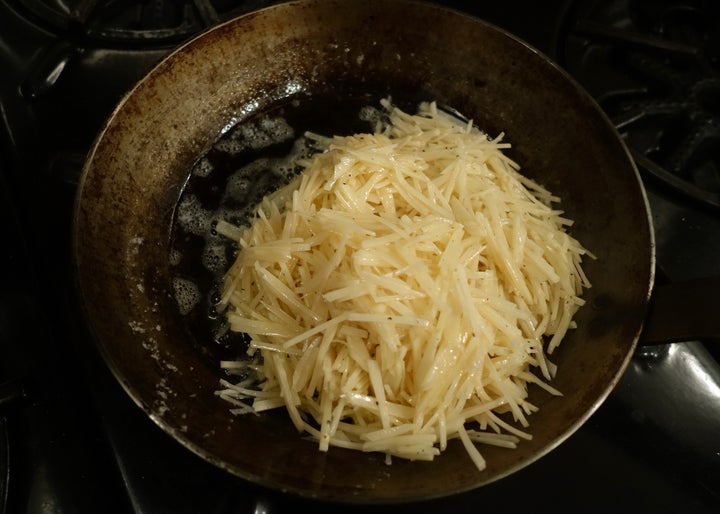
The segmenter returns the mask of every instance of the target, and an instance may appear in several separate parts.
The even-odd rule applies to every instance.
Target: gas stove
[[[206,463],[168,437],[132,403],[104,365],[89,338],[74,295],[71,271],[70,240],[74,196],[85,155],[100,127],[125,92],[176,46],[218,23],[274,2],[217,0],[165,1],[1,0],[0,5],[0,207],[6,236],[0,269],[0,512],[278,512],[300,508],[329,513],[341,507],[298,498],[249,484]],[[711,1],[589,0],[555,0],[544,2],[509,0],[497,3],[449,1],[443,3],[506,29],[552,58],[592,94],[623,136],[645,182],[655,231],[659,285],[720,276],[720,8]],[[720,354],[712,343],[687,341],[639,348],[621,382],[592,418],[563,445],[519,473],[475,491],[425,503],[375,507],[372,511],[471,512],[487,507],[509,511],[542,507],[572,511],[718,512],[720,497]],[[364,512],[362,506],[341,506],[344,512]]]

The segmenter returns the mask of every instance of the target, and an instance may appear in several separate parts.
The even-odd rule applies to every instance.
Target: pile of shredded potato
[[[550,205],[560,200],[518,172],[519,166],[501,152],[509,145],[437,110],[435,104],[422,104],[417,115],[410,115],[384,102],[390,118],[373,133],[329,138],[308,134],[322,150],[304,163],[305,169],[293,183],[262,201],[249,229],[219,222],[217,231],[238,241],[240,253],[225,278],[222,302],[231,330],[249,335],[254,374],[236,384],[223,380],[220,395],[237,406],[236,413],[258,412],[284,406],[296,427],[317,439],[321,451],[336,446],[416,460],[431,460],[458,437],[479,469],[486,465],[474,442],[513,448],[522,439],[530,439],[528,416],[538,409],[527,400],[530,382],[559,395],[548,383],[556,371],[548,356],[572,326],[583,289],[590,286],[580,266],[586,251],[565,229],[572,223]],[[225,369],[247,375],[247,361],[222,362]]]

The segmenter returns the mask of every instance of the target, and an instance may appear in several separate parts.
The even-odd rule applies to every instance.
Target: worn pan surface
[[[590,97],[546,58],[502,31],[473,18],[430,5],[391,1],[309,1],[271,7],[219,26],[172,53],[125,97],[107,122],[89,156],[78,195],[74,247],[79,289],[91,331],[109,367],[130,396],[170,436],[212,463],[249,481],[311,497],[362,502],[392,502],[437,497],[471,489],[507,476],[545,455],[577,429],[609,394],[623,372],[640,334],[653,279],[654,259],[652,235],[645,196],[636,171],[615,131]],[[420,99],[437,100],[472,118],[492,135],[503,130],[523,171],[562,197],[567,215],[576,221],[571,232],[598,257],[585,265],[593,286],[577,319],[578,326],[553,356],[560,369],[553,385],[565,393],[556,399],[534,389],[531,394],[540,411],[530,417],[533,439],[512,450],[484,448],[488,469],[478,473],[458,442],[432,463],[399,461],[385,466],[383,456],[336,449],[320,454],[315,444],[300,437],[282,412],[233,418],[226,403],[213,395],[221,375],[208,328],[180,313],[173,284],[180,274],[173,228],[178,202],[192,167],[228,127],[290,101],[328,113],[328,98],[347,98],[350,106],[372,103],[389,94],[409,106]],[[294,129],[328,130],[311,115]]]

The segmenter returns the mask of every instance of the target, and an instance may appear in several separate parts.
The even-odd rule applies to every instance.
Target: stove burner
[[[720,208],[720,47],[720,4],[711,1],[683,3],[673,0],[615,0],[611,1],[581,0],[569,16],[564,44],[563,63],[595,97],[621,133],[641,170],[662,183],[705,205]]]
[[[149,44],[170,44],[179,42],[217,23],[273,3],[267,0],[185,0],[179,1],[147,0],[7,0],[8,4],[21,15],[51,31],[69,38],[82,41]]]

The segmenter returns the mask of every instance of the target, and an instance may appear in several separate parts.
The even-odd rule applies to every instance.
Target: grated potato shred
[[[223,362],[225,370],[253,378],[236,383],[224,380],[218,394],[233,403],[235,413],[249,414],[284,407],[298,430],[313,437],[323,452],[333,446],[415,460],[431,460],[445,449],[450,439],[458,438],[479,470],[487,465],[477,445],[489,444],[509,448],[530,437],[529,416],[538,409],[528,401],[528,386],[533,383],[554,395],[562,394],[550,385],[556,369],[548,358],[571,328],[585,288],[591,287],[580,264],[587,251],[566,231],[571,222],[553,205],[561,200],[519,172],[519,166],[502,152],[510,146],[501,135],[491,140],[485,133],[438,110],[434,103],[423,103],[414,116],[383,102],[389,118],[372,133],[330,138],[307,134],[322,151],[303,162],[304,170],[291,184],[264,199],[246,230],[220,221],[217,231],[238,241],[239,256],[225,277],[221,303],[231,330],[248,334],[252,360]]]

